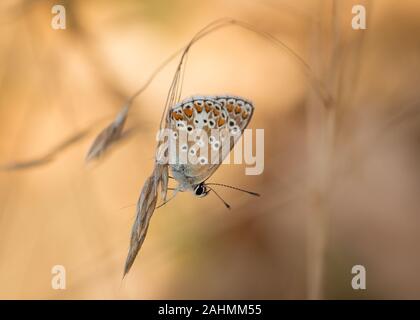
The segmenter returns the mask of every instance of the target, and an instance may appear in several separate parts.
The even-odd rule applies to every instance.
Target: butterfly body
[[[195,181],[196,179],[192,176],[193,172],[190,170],[188,165],[180,164],[174,164],[170,166],[171,171],[174,178],[178,183],[178,188],[177,186],[178,191],[184,192],[185,191],[193,191],[194,187],[197,182]]]

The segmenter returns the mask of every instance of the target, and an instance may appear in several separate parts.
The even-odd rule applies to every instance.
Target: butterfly
[[[175,180],[178,184],[174,191],[173,199],[177,192],[189,191],[198,197],[205,197],[211,190],[222,200],[226,207],[231,208],[214,190],[210,185],[217,185],[231,188],[254,195],[260,196],[256,193],[226,185],[206,182],[219,167],[241,136],[252,118],[254,111],[254,107],[252,102],[241,97],[229,95],[221,96],[192,96],[176,104],[169,109],[166,116],[166,123],[172,135],[172,141],[177,143],[178,149],[174,161],[169,162],[169,167]],[[164,199],[164,204],[169,201]]]

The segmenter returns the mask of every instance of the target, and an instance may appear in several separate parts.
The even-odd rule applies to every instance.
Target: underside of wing
[[[182,174],[189,183],[193,185],[204,181],[210,177],[228,155],[248,125],[253,115],[254,108],[251,102],[245,99],[239,97],[226,95],[227,96],[194,96],[183,101],[172,107],[168,112],[167,119],[173,132],[172,135],[173,140],[177,146],[175,163],[171,166],[172,170],[177,170],[182,163]]]

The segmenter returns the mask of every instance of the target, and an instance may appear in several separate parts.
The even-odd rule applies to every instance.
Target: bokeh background
[[[0,296],[5,299],[200,299],[262,299],[324,298],[351,299],[420,298],[420,126],[419,107],[420,5],[419,1],[241,0],[194,1],[190,0],[18,1],[7,0],[0,3]],[[302,68],[290,55],[250,32],[232,26],[213,33],[194,46],[189,56],[182,95],[230,93],[252,99],[256,109],[250,128],[265,128],[265,170],[261,176],[246,176],[243,165],[222,166],[211,180],[261,192],[261,199],[226,189],[218,190],[233,207],[229,212],[213,195],[200,199],[184,193],[154,213],[145,243],[129,275],[121,281],[138,194],[153,165],[156,132],[176,63],[165,68],[135,103],[127,125],[137,130],[96,164],[85,166],[84,156],[96,133],[116,114],[126,98],[136,91],[164,59],[181,47],[203,26],[219,17],[234,17],[275,35],[306,59],[335,100],[327,109],[319,100]],[[352,4],[365,4],[368,12],[367,31],[351,29]],[[367,291],[353,291],[351,268],[358,263],[367,268]],[[67,290],[51,289],[51,267],[63,264],[67,275]],[[66,9],[66,30],[51,29],[52,5],[61,3]]]

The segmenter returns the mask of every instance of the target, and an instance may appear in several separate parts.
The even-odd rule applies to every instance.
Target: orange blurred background
[[[420,126],[419,107],[420,5],[419,1],[241,0],[194,1],[190,0],[24,1],[8,1],[0,3],[0,210],[0,299],[280,299],[307,298],[420,299],[420,178]],[[95,135],[116,114],[126,98],[136,91],[162,61],[189,41],[195,33],[211,21],[223,17],[240,19],[276,36],[304,57],[335,99],[329,110],[322,105],[301,67],[292,57],[254,34],[233,26],[213,33],[194,45],[189,55],[183,87],[183,97],[195,94],[235,94],[252,100],[256,109],[250,128],[265,129],[265,170],[261,176],[246,176],[243,165],[222,166],[211,179],[216,182],[234,185],[261,193],[261,199],[226,189],[219,190],[232,207],[230,212],[212,195],[199,199],[188,193],[182,194],[154,213],[146,240],[128,276],[121,280],[137,198],[143,183],[152,170],[156,131],[176,65],[176,61],[164,69],[146,91],[135,102],[128,124],[139,130],[95,165],[85,166],[84,157]],[[85,138],[60,150],[50,159],[22,168],[7,166],[20,161],[42,159],[69,137],[90,128]],[[365,4],[368,11],[367,31],[351,29],[352,5]],[[351,286],[351,268],[359,263],[367,269],[367,291],[354,291]],[[66,30],[51,29],[51,8],[56,3],[66,7]],[[51,269],[55,264],[66,267],[67,290],[52,290]],[[312,289],[317,268],[322,268],[323,278],[314,295]],[[323,251],[317,255],[317,243]]]

